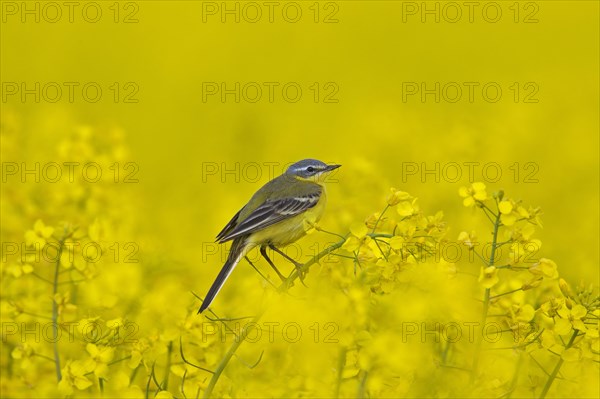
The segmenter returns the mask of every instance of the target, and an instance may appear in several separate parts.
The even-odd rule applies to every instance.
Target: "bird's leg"
[[[279,249],[272,244],[269,244],[269,247],[273,250],[278,253],[292,263],[296,268],[298,276],[303,285],[306,286],[304,282],[304,274],[302,270],[302,268],[303,264],[296,261]]]
[[[275,271],[282,281],[286,281],[286,280],[285,276],[283,276],[268,256],[266,252],[266,246],[261,246],[260,248],[260,252],[261,254],[267,261],[270,265]]]

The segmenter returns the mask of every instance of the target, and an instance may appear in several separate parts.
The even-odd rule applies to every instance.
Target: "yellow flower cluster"
[[[458,230],[457,242],[450,240],[443,212],[424,213],[421,202],[409,193],[395,189],[381,199],[381,211],[366,216],[361,223],[349,223],[341,234],[327,231],[312,222],[305,226],[320,246],[302,265],[306,286],[295,284],[299,272],[295,271],[279,286],[262,274],[236,280],[238,292],[251,291],[254,295],[253,314],[231,314],[231,307],[197,316],[198,299],[181,291],[191,272],[160,252],[147,251],[138,260],[123,243],[137,230],[134,193],[102,180],[93,184],[83,181],[46,185],[2,186],[12,216],[3,228],[7,241],[16,243],[1,263],[3,346],[1,394],[5,396],[66,397],[158,397],[501,397],[588,396],[598,370],[600,303],[596,287],[571,287],[560,275],[557,263],[541,255],[541,241],[534,235],[541,226],[541,211],[497,192],[490,195],[482,182],[459,189],[464,205],[475,209],[489,225],[489,231],[475,231],[471,225]],[[128,153],[120,133],[82,128],[58,147],[59,159],[81,162],[94,160],[109,165],[126,162]],[[131,241],[142,242],[149,237],[140,233]],[[452,250],[466,249],[462,256],[450,256]]]
[[[482,264],[478,281],[483,289],[483,320],[487,322],[492,320],[513,334],[515,343],[512,348],[521,350],[534,360],[535,366],[528,370],[529,378],[540,378],[536,372],[542,371],[548,377],[533,388],[541,397],[545,397],[553,385],[558,383],[556,377],[563,367],[563,361],[573,362],[598,359],[598,336],[600,309],[600,298],[592,293],[597,287],[579,288],[575,296],[565,280],[559,278],[558,266],[554,261],[540,256],[541,240],[533,238],[536,227],[541,227],[540,208],[525,208],[520,201],[505,198],[503,191],[488,196],[484,183],[474,183],[469,187],[460,188],[459,194],[466,199],[462,203],[468,207],[477,205],[491,223],[492,241],[483,250],[476,245],[475,233],[460,232],[458,240],[475,252]],[[480,354],[476,352],[473,372],[486,373],[477,368]],[[548,365],[541,365],[538,358],[543,358]],[[552,372],[548,374],[545,367],[552,367]],[[522,354],[517,365],[525,359]],[[508,246],[508,251],[501,252]],[[478,347],[482,344],[481,338]]]
[[[399,281],[400,275],[403,269],[434,258],[440,239],[445,235],[445,225],[442,211],[432,216],[426,216],[419,209],[417,199],[404,192],[392,188],[387,200],[387,205],[382,212],[370,215],[364,223],[351,226],[349,234],[341,248],[347,258],[352,258],[356,268],[360,269],[365,280],[374,292],[384,293],[393,291]]]

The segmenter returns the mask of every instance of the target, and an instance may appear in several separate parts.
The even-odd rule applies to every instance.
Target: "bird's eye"
[[[315,170],[312,166],[308,166],[310,167],[307,167],[307,171],[310,172],[314,172]]]

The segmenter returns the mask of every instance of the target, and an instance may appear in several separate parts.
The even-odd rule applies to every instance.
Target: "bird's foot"
[[[298,262],[294,261],[293,263],[296,269],[297,274],[299,278],[299,279],[304,286],[308,288],[304,281],[305,272],[303,269],[303,267],[304,265]]]

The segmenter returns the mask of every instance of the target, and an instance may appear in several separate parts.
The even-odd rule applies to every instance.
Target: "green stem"
[[[362,372],[362,376],[359,381],[358,391],[357,394],[357,398],[367,398],[366,391],[366,384],[368,376],[368,371],[364,370]]]
[[[375,233],[375,231],[378,225],[386,211],[389,209],[390,205],[388,203],[379,216],[371,232],[371,233]]]
[[[555,367],[549,377],[541,393],[539,398],[541,399],[545,398],[557,375],[564,361],[562,356],[558,361]],[[579,331],[575,329],[569,341],[565,347],[565,350],[568,350],[573,344],[579,332]]]
[[[393,234],[377,233],[369,233],[366,235],[372,238],[379,238],[377,237],[386,238],[391,238],[395,236]]]
[[[59,245],[55,267],[55,271],[53,285],[52,312],[53,334],[53,347],[55,367],[56,369],[57,381],[60,382],[62,378],[58,345],[58,305],[56,301],[56,295],[58,292],[58,282],[59,276],[60,260],[63,248],[64,243],[64,239],[59,241]]]
[[[171,357],[173,345],[173,341],[170,341],[168,346],[167,361],[165,371],[165,376],[164,376],[162,385],[161,389],[163,390],[167,390],[169,381],[171,362]]]
[[[490,298],[490,288],[486,288],[484,294],[482,316],[482,333],[478,335],[476,345],[476,350],[473,363],[472,370],[472,381],[475,377],[477,372],[480,354],[481,349],[483,341],[483,328],[487,319],[488,312],[489,308]],[[500,217],[501,213],[499,211],[495,216],[493,235],[492,242],[492,246],[488,266],[493,266],[495,262],[495,258],[497,245],[497,238],[500,225]]]
[[[483,341],[483,329],[486,321],[489,308],[490,296],[490,288],[486,288],[484,293],[483,306],[482,310],[481,327],[482,329],[481,334],[478,335],[476,345],[476,351],[472,369],[473,377],[474,377],[477,371],[479,360],[480,353]]]
[[[210,398],[215,387],[222,373],[235,353],[247,336],[251,329],[243,329],[240,335],[231,346],[219,363],[216,368],[203,395],[204,398]],[[298,269],[295,269],[289,277],[281,284],[279,288],[281,291],[285,291],[298,277],[299,270],[303,274],[314,264],[318,262],[322,258],[343,245],[346,239],[344,236],[342,240],[334,244],[317,254]],[[257,323],[265,312],[267,309],[263,309],[252,319],[251,323]]]
[[[334,244],[333,244],[316,255],[299,268],[294,270],[290,276],[281,284],[279,288],[280,290],[284,289],[288,287],[299,277],[298,274],[299,270],[303,274],[307,272],[310,267],[311,266],[316,263],[322,258],[341,247],[345,243],[346,237],[342,240]]]
[[[523,288],[521,287],[519,288],[502,293],[498,294],[495,295],[490,297],[490,299],[494,299],[502,296],[511,294],[522,290]]]
[[[244,328],[239,336],[235,340],[225,355],[221,360],[214,372],[208,385],[204,393],[204,398],[210,398],[216,384],[222,373],[237,350],[248,334],[252,329],[248,328]],[[264,313],[266,309],[263,309],[260,313],[255,316],[250,323],[252,324],[257,323]]]
[[[344,367],[345,367],[347,351],[346,347],[341,347],[340,349],[338,361],[338,365],[336,385],[335,392],[335,398],[339,398],[340,391],[343,374]]]

